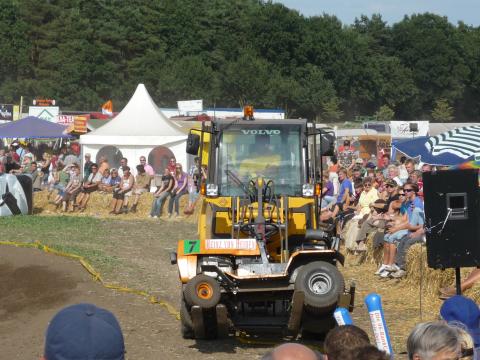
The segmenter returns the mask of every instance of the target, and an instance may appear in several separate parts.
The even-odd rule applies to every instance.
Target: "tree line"
[[[145,83],[155,101],[161,106],[176,107],[176,100],[202,99],[207,107],[237,107],[249,103],[258,108],[283,108],[290,117],[306,117],[329,122],[349,120],[358,115],[376,115],[381,119],[427,119],[465,121],[478,121],[480,112],[480,28],[461,23],[451,24],[447,18],[428,13],[411,15],[392,25],[387,24],[379,14],[368,17],[360,14],[353,24],[343,24],[337,17],[325,14],[308,18],[278,3],[256,0],[129,0],[0,0],[0,103],[17,103],[22,95],[28,102],[35,97],[55,98],[63,110],[97,110],[104,101],[112,98],[116,111],[126,104],[138,83]]]

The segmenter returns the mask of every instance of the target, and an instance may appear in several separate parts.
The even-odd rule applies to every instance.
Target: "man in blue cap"
[[[124,360],[125,351],[123,335],[119,323],[113,314],[107,310],[99,308],[92,304],[77,304],[65,308],[60,311],[54,316],[49,325],[47,330],[44,354],[44,360],[67,360],[71,359],[100,360]]]
[[[443,319],[448,322],[459,322],[466,326],[467,330],[473,338],[475,348],[480,347],[480,310],[478,305],[471,299],[460,295],[456,295],[446,300],[443,304],[440,310],[440,314]]]

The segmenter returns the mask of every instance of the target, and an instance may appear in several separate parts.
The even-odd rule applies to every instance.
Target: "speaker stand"
[[[455,271],[456,289],[456,294],[458,295],[462,295],[461,284],[461,278],[460,269],[458,266],[456,269],[455,267]]]

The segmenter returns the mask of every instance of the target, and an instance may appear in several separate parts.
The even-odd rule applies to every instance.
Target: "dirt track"
[[[0,246],[0,347],[3,359],[38,359],[42,354],[44,334],[49,321],[56,312],[66,305],[83,302],[90,302],[110,310],[116,315],[120,322],[125,336],[128,359],[230,359],[233,353],[236,359],[255,359],[265,352],[265,348],[244,347],[235,340],[230,340],[219,342],[198,342],[183,340],[179,334],[179,323],[160,306],[150,304],[140,296],[117,292],[103,288],[100,284],[93,282],[90,276],[78,262],[68,259],[43,253],[38,250]]]
[[[230,359],[259,359],[269,347],[245,345],[234,339],[210,342],[183,340],[180,335],[179,322],[158,305],[153,305],[140,296],[109,290],[92,281],[91,277],[77,261],[45,253],[35,249],[18,248],[0,245],[0,346],[2,359],[34,359],[40,357],[43,347],[44,333],[49,321],[56,312],[65,306],[81,302],[91,302],[113,311],[120,321],[125,336],[128,359]],[[169,253],[176,248],[176,242],[181,233],[183,238],[195,238],[195,228],[193,224],[163,221],[132,221],[117,220],[97,223],[94,230],[107,240],[97,245],[98,238],[78,238],[87,249],[94,247],[114,256],[117,261],[108,273],[103,274],[107,281],[149,291],[158,298],[166,300],[178,308],[180,290],[176,267],[169,264]],[[372,340],[371,328],[362,298],[370,292],[375,291],[382,295],[394,349],[397,354],[405,349],[405,340],[414,324],[420,320],[418,316],[418,292],[393,281],[380,281],[372,274],[375,269],[373,264],[355,267],[348,264],[345,268],[340,267],[347,281],[355,280],[357,284],[357,306],[352,316],[355,323],[369,332]],[[28,227],[20,226],[4,238],[14,240],[37,238],[33,231],[27,232]],[[51,234],[47,232],[37,239],[44,242]],[[429,309],[434,315],[439,312],[436,305]],[[71,235],[69,231],[65,231],[66,236],[78,237],[78,231]],[[139,228],[143,236],[135,236]]]

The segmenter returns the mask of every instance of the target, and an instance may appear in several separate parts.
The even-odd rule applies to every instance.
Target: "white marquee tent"
[[[143,84],[139,84],[134,94],[125,107],[113,120],[99,128],[79,138],[82,146],[82,160],[85,153],[91,153],[93,161],[98,161],[101,155],[106,156],[111,167],[119,167],[120,157],[126,157],[131,168],[135,174],[135,166],[139,164],[139,157],[144,155],[157,173],[161,174],[166,166],[169,159],[172,155],[183,165],[185,172],[187,168],[187,155],[185,151],[187,134],[187,130],[180,127],[168,119],[160,110],[154,102]]]

